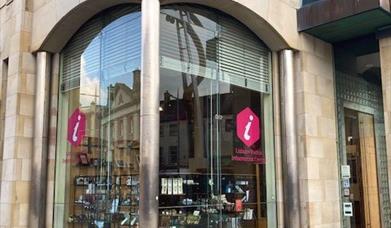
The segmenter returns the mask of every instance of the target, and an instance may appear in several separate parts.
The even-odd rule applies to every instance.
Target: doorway
[[[346,158],[347,164],[350,168],[351,177],[350,180],[350,187],[349,200],[353,205],[353,215],[350,219],[351,227],[362,227],[373,228],[381,227],[379,194],[379,190],[377,178],[377,167],[375,134],[374,123],[374,116],[372,115],[345,108],[344,112],[345,128]]]

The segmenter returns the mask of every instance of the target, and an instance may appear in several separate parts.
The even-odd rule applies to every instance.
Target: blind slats
[[[186,20],[186,16],[180,17],[180,12],[174,17],[161,12],[160,52],[161,58],[161,67],[179,71],[185,71],[192,74],[205,77],[214,77],[226,82],[267,93],[270,93],[270,51],[251,31],[235,20],[227,16],[221,15],[214,17],[215,23],[209,22],[204,25],[182,20]],[[79,86],[80,78],[80,69],[95,74],[109,74],[106,72],[120,72],[124,65],[140,65],[141,50],[140,11],[129,14],[131,8],[117,11],[111,15],[110,20],[101,16],[87,22],[71,40],[63,51],[62,90],[69,90]],[[201,23],[206,21],[205,18],[200,18]],[[189,6],[182,8],[189,10]],[[122,20],[113,20],[120,17]]]

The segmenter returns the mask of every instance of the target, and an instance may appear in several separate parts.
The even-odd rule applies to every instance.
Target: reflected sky
[[[106,26],[90,43],[81,56],[80,83],[80,100],[81,106],[89,106],[92,102],[106,107],[108,100],[108,86],[117,83],[121,83],[126,84],[129,88],[133,88],[133,71],[140,68],[141,44],[141,16],[140,12],[134,12],[118,19]]]

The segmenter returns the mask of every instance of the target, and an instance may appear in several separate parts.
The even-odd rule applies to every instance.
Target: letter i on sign
[[[75,146],[80,145],[81,142],[85,135],[85,129],[86,117],[84,113],[80,112],[79,108],[77,108],[71,115],[69,119],[68,120],[68,135],[67,139],[70,144]]]

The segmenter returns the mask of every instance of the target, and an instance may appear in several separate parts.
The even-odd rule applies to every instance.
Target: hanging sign
[[[247,107],[237,114],[236,119],[236,135],[245,146],[244,148],[235,148],[234,155],[232,156],[232,160],[239,161],[259,163],[264,163],[264,155],[259,148],[259,147],[255,149],[251,147],[260,139],[260,121],[258,116],[248,107]]]
[[[86,122],[86,118],[85,114],[80,111],[78,107],[71,115],[68,120],[68,126],[67,139],[70,144],[74,146],[76,146],[80,145],[85,135]]]

